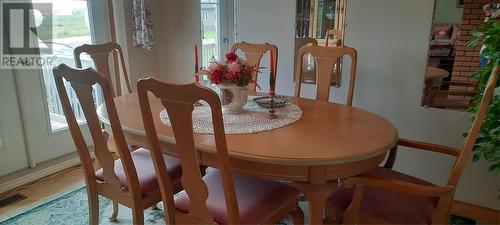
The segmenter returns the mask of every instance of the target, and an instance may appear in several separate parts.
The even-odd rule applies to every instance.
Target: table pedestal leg
[[[303,182],[294,182],[294,186],[298,188],[304,195],[306,199],[309,203],[309,224],[314,225],[323,224],[325,205],[326,207],[326,201],[335,187],[337,186],[337,181],[320,184],[311,183]]]

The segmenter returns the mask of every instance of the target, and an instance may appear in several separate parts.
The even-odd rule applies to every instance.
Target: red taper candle
[[[195,47],[194,51],[195,63],[195,74],[197,74],[199,70],[198,54],[198,48],[196,44]]]
[[[275,72],[276,72],[275,68],[274,59],[273,51],[271,51],[270,54],[270,93],[273,94],[275,93],[276,77],[274,76],[276,76]]]

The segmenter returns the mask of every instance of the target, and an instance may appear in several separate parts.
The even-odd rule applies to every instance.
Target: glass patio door
[[[16,70],[17,82],[23,116],[31,167],[35,167],[38,163],[50,160],[74,152],[75,148],[72,138],[69,132],[56,88],[52,72],[52,66],[44,66],[40,69]],[[48,55],[41,53],[41,57],[54,57],[54,65],[65,64],[75,68],[73,53],[74,48],[81,45],[95,43],[97,36],[95,30],[105,31],[109,26],[107,22],[93,23],[93,21],[107,21],[106,1],[96,0],[32,0],[33,3],[41,2],[52,3],[52,15],[51,15],[53,35],[43,36],[45,39],[40,35],[39,45],[48,43],[53,51]],[[85,119],[74,92],[66,82],[66,87],[76,118],[81,125],[85,127]],[[83,55],[83,67],[92,67],[93,63],[89,57]],[[97,102],[102,101],[96,87],[94,96]],[[107,41],[109,32],[99,39],[101,43]],[[36,29],[38,34],[45,32],[43,26]],[[48,18],[38,16],[34,14],[35,21]],[[90,135],[85,128],[84,136],[89,140]]]
[[[220,59],[224,57],[225,52],[229,51],[232,42],[230,32],[231,21],[232,19],[230,12],[231,11],[232,0],[201,0],[201,32],[203,49],[202,47],[202,59],[203,67],[206,67],[211,61]]]

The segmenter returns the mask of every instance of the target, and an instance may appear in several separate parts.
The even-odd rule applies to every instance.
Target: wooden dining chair
[[[334,29],[330,30],[327,30],[325,36],[326,41],[325,46],[328,47],[335,46],[341,46],[343,45],[342,38],[342,31]]]
[[[74,49],[74,58],[77,68],[82,68],[82,61],[81,57],[82,53],[86,53],[90,56],[94,63],[97,71],[98,71],[107,78],[110,84],[114,84],[117,88],[112,88],[113,93],[113,97],[120,96],[124,93],[122,89],[122,84],[120,74],[120,70],[122,71],[121,75],[122,74],[126,88],[127,93],[131,93],[131,85],[129,81],[127,70],[125,64],[122,48],[118,43],[109,42],[104,44],[92,45],[85,44]],[[114,75],[115,76],[111,75],[111,71],[109,59],[112,55],[113,59]]]
[[[368,223],[391,224],[449,224],[449,212],[457,185],[464,168],[469,161],[475,143],[480,131],[481,126],[486,114],[498,80],[499,67],[496,67],[489,78],[478,112],[461,149],[405,139],[400,139],[398,145],[410,148],[424,150],[449,155],[456,158],[446,185],[441,186],[392,170],[397,155],[397,147],[391,150],[388,159],[383,167],[378,167],[367,173],[356,177],[346,179],[334,192],[328,200],[327,209],[327,217],[331,219],[336,215],[343,218],[344,224]]]
[[[326,41],[325,44],[326,47],[334,47],[343,46],[343,35],[342,31],[334,29],[330,30],[327,30],[325,36]],[[340,86],[341,78],[341,68],[342,60],[343,59],[339,58],[334,66],[332,76],[334,76],[332,79],[332,83],[334,83],[336,88]]]
[[[120,69],[121,69],[126,88],[126,93],[131,93],[131,86],[128,77],[127,69],[126,68],[122,49],[120,45],[112,42],[109,42],[104,44],[92,45],[85,44],[75,48],[73,53],[75,62],[77,68],[82,68],[82,53],[88,54],[94,62],[96,69],[100,74],[105,76],[108,81],[111,85],[111,90],[113,93],[113,97],[121,96],[123,94],[121,78],[120,77]],[[114,139],[112,134],[110,134],[108,145],[113,152],[116,152],[116,145],[113,141]],[[111,75],[111,70],[109,60],[113,56],[114,75]],[[134,150],[140,147],[130,143],[127,143],[129,149]],[[113,79],[114,81],[114,85],[117,88],[113,88]]]
[[[307,52],[314,58],[316,71],[316,84],[317,88],[316,95],[316,100],[325,101],[329,100],[330,89],[332,73],[332,70],[338,59],[346,55],[350,56],[351,60],[351,66],[350,70],[348,92],[346,105],[352,106],[353,95],[357,64],[357,51],[353,48],[345,46],[337,47],[307,46],[300,48],[297,57],[296,62],[302,62],[301,60]],[[303,70],[303,63],[297,63],[296,68],[296,72],[297,76],[295,80],[295,96],[300,98],[302,74],[299,72]]]
[[[260,63],[262,58],[265,53],[269,52],[273,52],[273,58],[274,68],[277,68],[278,56],[278,49],[276,45],[271,44],[267,43],[263,44],[257,44],[249,43],[242,41],[244,42],[239,42],[232,45],[231,50],[233,53],[239,50],[244,53],[245,58],[250,64],[255,66],[257,70],[260,68]],[[256,92],[257,83],[257,79],[258,71],[254,73],[253,81],[254,79],[255,83],[250,83],[249,86],[250,90]]]
[[[140,106],[149,146],[152,152],[153,160],[162,192],[166,223],[173,224],[274,224],[291,214],[295,224],[303,224],[303,214],[297,204],[298,190],[282,182],[261,179],[234,173],[231,170],[223,123],[220,99],[214,91],[196,84],[178,85],[163,83],[153,78],[138,81],[138,91]],[[172,182],[168,167],[161,158],[163,157],[153,120],[158,115],[152,115],[148,96],[149,92],[160,99],[170,118],[175,139],[177,152],[180,157],[183,172],[181,181],[185,190],[174,199],[172,195]],[[216,168],[202,177],[198,170],[199,158],[195,145],[192,124],[192,111],[197,100],[202,100],[208,103],[211,109],[216,147],[214,151],[216,155]]]
[[[297,56],[299,49],[308,45],[315,46],[319,45],[317,40],[313,38],[306,37],[304,38],[296,38],[295,41],[295,45],[294,58],[298,60]],[[303,67],[301,74],[302,72],[302,82],[309,83],[315,83],[315,73],[314,69],[308,69]],[[301,62],[303,65],[307,65],[309,62],[307,55],[306,57],[302,57]],[[297,75],[296,74],[297,71],[294,70],[294,79],[295,79]],[[300,63],[299,61],[296,61],[295,64]]]
[[[131,208],[134,224],[144,224],[143,213],[144,209],[154,206],[162,200],[160,190],[154,170],[150,151],[142,148],[129,152],[116,110],[109,81],[101,74],[90,68],[83,70],[73,69],[63,64],[54,69],[54,75],[57,89],[59,94],[66,119],[84,170],[86,184],[89,203],[89,225],[98,225],[99,217],[99,211],[98,194],[113,200],[113,212],[110,220],[116,220],[118,211],[118,203]],[[108,134],[101,128],[92,94],[92,88],[93,84],[98,84],[101,88],[115,141],[120,158],[115,161],[106,144]],[[83,110],[93,143],[93,152],[101,168],[96,171],[93,166],[91,155],[76,119],[68,97],[67,91],[63,83],[63,78],[71,84]],[[165,174],[171,177],[172,193],[178,192],[182,189],[180,181],[181,171],[180,161],[172,157],[165,156],[161,158],[168,166],[169,174]]]

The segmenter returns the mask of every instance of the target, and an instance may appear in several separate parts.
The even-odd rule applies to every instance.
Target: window
[[[218,45],[219,47],[218,32],[219,26],[218,22],[219,10],[218,12],[219,4],[219,0],[201,0],[201,9],[202,31],[202,43],[203,47],[202,52],[202,57],[203,67],[207,67],[211,61],[218,58]]]
[[[51,15],[53,26],[53,34],[47,36],[51,39],[44,41],[52,43],[53,55],[57,57],[54,65],[58,65],[63,63],[71,67],[75,67],[73,52],[74,48],[84,44],[92,44],[91,26],[89,16],[89,2],[85,0],[63,0],[53,0],[49,1],[45,0],[33,0],[33,2],[51,2],[53,5],[53,15]],[[49,115],[50,119],[52,132],[56,132],[67,128],[67,126],[59,96],[57,92],[51,67],[42,68],[44,80],[44,84]],[[85,123],[85,118],[76,96],[69,84],[65,82],[66,89],[78,123]],[[94,67],[93,62],[90,57],[82,55],[82,63],[84,68],[89,67]],[[94,88],[94,99],[97,104],[102,102],[97,88]],[[37,32],[44,32],[42,29]]]
[[[209,12],[207,11],[202,11],[201,18],[203,22],[208,22],[209,20]]]

